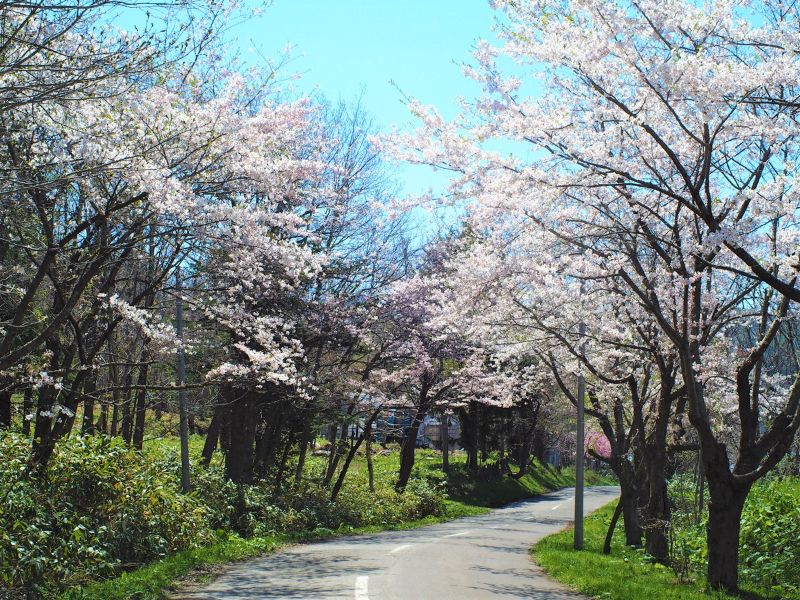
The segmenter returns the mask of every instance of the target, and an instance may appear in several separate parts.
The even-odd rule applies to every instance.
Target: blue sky
[[[363,105],[379,126],[387,129],[394,125],[405,128],[414,122],[403,105],[401,92],[437,107],[446,118],[456,114],[458,96],[471,97],[478,91],[477,86],[463,76],[459,64],[470,60],[472,44],[479,38],[494,39],[492,29],[494,12],[485,0],[276,0],[262,15],[236,28],[231,38],[239,45],[244,57],[253,48],[266,57],[276,57],[287,44],[294,46],[291,55],[295,58],[287,68],[302,75],[294,84],[302,94],[319,91],[331,100],[353,100],[363,92]],[[398,168],[396,174],[406,193],[413,194],[441,185],[444,176],[422,168]]]

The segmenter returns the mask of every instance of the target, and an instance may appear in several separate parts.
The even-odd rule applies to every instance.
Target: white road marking
[[[389,554],[394,554],[402,551],[411,547],[412,547],[412,544],[404,544],[390,551]]]
[[[554,510],[558,509],[560,506],[560,504],[558,504],[551,508],[551,511]]]
[[[447,535],[443,536],[445,538],[449,538],[461,536],[466,535],[470,533],[470,531],[463,531],[465,532],[461,532]]]
[[[369,600],[368,593],[368,576],[357,576],[355,582],[355,600]]]

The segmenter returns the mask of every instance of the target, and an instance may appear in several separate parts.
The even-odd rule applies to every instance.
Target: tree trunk
[[[133,446],[141,451],[143,446],[146,411],[146,387],[148,379],[149,364],[145,362],[140,367],[137,383],[136,399],[135,418],[132,438]],[[143,360],[147,359],[143,356]]]
[[[626,545],[637,547],[641,546],[643,534],[639,512],[639,495],[636,484],[633,466],[628,463],[626,459],[622,458],[614,469],[618,477],[621,489],[620,498],[620,502],[622,506],[622,511]]]
[[[645,550],[656,562],[667,564],[669,559],[669,552],[668,531],[670,523],[670,511],[666,478],[650,480],[650,491],[645,513],[646,517],[645,528]]]
[[[365,450],[368,473],[368,479],[369,489],[371,493],[375,493],[374,474],[374,468],[372,452],[372,424],[370,423],[365,427],[366,445]]]
[[[30,431],[31,419],[28,418],[34,409],[33,396],[33,389],[29,387],[25,389],[23,403],[23,418],[22,429],[24,435],[30,435]]]
[[[110,427],[108,431],[111,437],[117,436],[119,421],[119,405],[121,396],[119,370],[116,365],[110,367],[109,372],[109,379],[113,389],[111,398],[112,406]],[[113,347],[111,339],[109,339],[109,354],[113,356]]]
[[[222,422],[224,416],[225,408],[219,403],[215,408],[209,428],[207,433],[202,452],[202,464],[208,466],[216,449],[219,439]]]
[[[442,447],[442,469],[444,473],[449,473],[449,417],[443,414],[440,428],[440,435]]]
[[[363,433],[359,435],[355,442],[351,447],[332,490],[330,498],[332,502],[336,500],[343,484],[350,465],[356,454],[358,449],[365,438],[368,430],[371,430],[372,423],[378,414],[378,410],[370,416],[365,425],[365,429]]]
[[[701,522],[702,516],[705,506],[705,474],[699,452],[698,454],[697,477],[697,484],[695,492],[695,524],[699,524]]]
[[[465,442],[465,449],[467,453],[467,470],[474,471],[478,469],[477,417],[476,405],[475,401],[471,401],[468,410],[464,412],[465,418],[462,423],[462,438]]]
[[[521,438],[517,456],[518,472],[513,476],[516,478],[520,478],[526,474],[530,463],[532,431],[523,423],[521,427]]]
[[[122,405],[121,426],[121,434],[125,442],[130,444],[132,431],[131,407],[133,399],[133,391],[131,387],[132,379],[132,368],[126,376],[125,386],[126,390],[125,400],[124,400]]]
[[[738,590],[739,537],[742,511],[751,485],[741,487],[732,485],[727,465],[723,465],[724,471],[719,478],[708,474],[709,494],[707,534],[708,558],[707,580],[711,588],[734,592]]]
[[[46,465],[54,449],[54,442],[51,436],[51,417],[47,416],[53,406],[54,394],[54,388],[51,386],[43,386],[39,391],[35,413],[35,425],[33,437],[32,452],[31,460],[37,469],[43,469]]]
[[[280,448],[282,427],[285,420],[285,409],[280,404],[277,408],[273,408],[271,412],[272,419],[266,423],[260,436],[256,442],[256,459],[255,468],[257,473],[266,476],[276,463],[277,455]],[[264,417],[261,420],[263,423]]]
[[[411,425],[408,429],[401,445],[400,466],[398,478],[394,488],[399,492],[403,491],[408,483],[415,460],[415,451],[417,438],[420,426],[426,415],[427,407],[422,407],[417,412],[413,420]]]
[[[295,471],[295,484],[298,485],[302,482],[302,478],[311,434],[311,425],[307,418],[303,424],[303,429],[299,446],[299,452],[297,465]]]
[[[230,445],[226,452],[225,470],[226,478],[238,484],[244,484],[251,483],[253,478],[254,454],[254,444],[256,432],[258,411],[255,400],[250,393],[229,389],[227,395],[240,394],[242,395],[229,403],[229,427],[231,434],[228,441]]]
[[[335,430],[333,436],[334,441],[332,442],[327,469],[323,482],[324,487],[330,485],[337,468],[338,464],[347,442],[348,422],[347,418],[351,416],[355,408],[355,404],[350,404],[346,413],[346,418],[341,421],[341,433],[337,443]]]
[[[0,391],[0,429],[6,428],[10,428],[12,420],[12,404],[11,400],[12,396],[12,392],[10,388]]]
[[[620,499],[617,504],[607,531],[603,547],[603,554],[609,555],[611,551],[611,544],[613,536],[619,517],[622,512],[622,503]]]
[[[108,433],[108,404],[106,400],[103,400],[100,406],[100,414],[96,425],[96,429],[103,433]]]
[[[94,416],[94,409],[95,403],[94,396],[96,389],[96,383],[94,377],[90,375],[87,379],[84,385],[83,392],[84,397],[83,402],[83,415],[81,427],[81,435],[92,435],[95,433]]]
[[[112,397],[112,410],[110,431],[110,435],[113,437],[117,435],[119,428],[120,411],[119,400],[120,398],[119,391],[115,390]]]
[[[288,460],[289,454],[294,443],[296,434],[294,429],[289,432],[288,438],[285,444],[281,458],[279,462],[275,480],[275,493],[280,495],[283,480],[283,476]]]

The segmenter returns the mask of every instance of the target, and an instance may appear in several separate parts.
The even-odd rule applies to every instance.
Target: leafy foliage
[[[772,478],[756,484],[749,495],[742,514],[740,538],[740,575],[744,583],[777,593],[783,598],[800,598],[800,480],[788,478]],[[678,567],[678,571],[687,571],[690,576],[704,572],[707,559],[707,549],[705,541],[705,519],[696,525],[687,515],[678,514],[673,520],[673,560]]]
[[[173,552],[209,543],[214,533],[209,527],[210,509],[196,496],[180,494],[175,480],[163,466],[126,447],[121,441],[104,437],[74,437],[65,442],[45,474],[34,479],[28,472],[29,439],[9,432],[0,436],[0,493],[3,509],[0,513],[0,583],[7,588],[47,588],[57,582],[61,585],[77,584],[111,575],[124,568],[155,560]]]

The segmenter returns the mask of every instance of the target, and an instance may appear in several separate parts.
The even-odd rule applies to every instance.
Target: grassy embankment
[[[673,553],[677,568],[651,563],[642,550],[624,546],[621,520],[616,530],[610,556],[602,554],[602,545],[615,506],[613,502],[588,516],[585,525],[585,550],[577,553],[572,549],[573,537],[571,529],[544,538],[532,550],[533,557],[552,577],[588,595],[605,600],[731,600],[735,597],[716,591],[708,590],[703,576],[706,554],[703,523],[689,524],[692,520],[678,515],[673,536]],[[740,579],[743,599],[800,600],[800,566],[796,559],[800,554],[800,482],[795,478],[766,482],[754,488],[744,512],[740,550]]]

